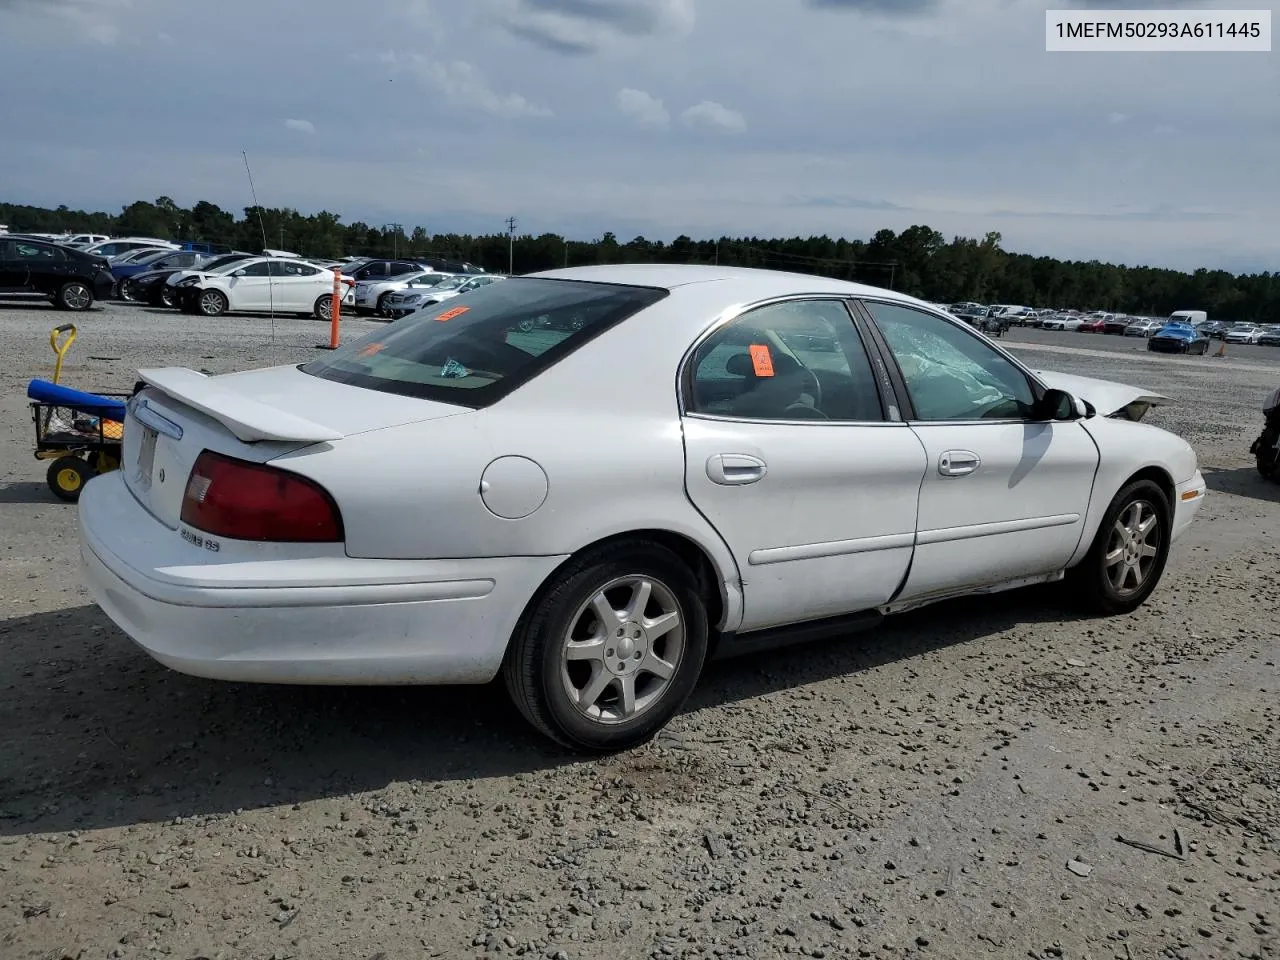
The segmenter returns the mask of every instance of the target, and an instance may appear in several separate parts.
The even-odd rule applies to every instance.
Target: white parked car
[[[1259,325],[1252,323],[1237,323],[1228,328],[1224,338],[1226,343],[1258,344],[1265,332]]]
[[[432,270],[425,270],[416,273],[404,274],[392,277],[382,277],[357,281],[355,288],[355,305],[357,312],[365,314],[372,313],[381,316],[386,316],[385,307],[390,294],[404,289],[413,281],[423,279],[429,280],[435,277],[442,279],[451,275],[438,273]]]
[[[451,275],[437,283],[423,286],[422,281],[386,298],[382,312],[387,318],[395,319],[442,302],[453,297],[477,289],[505,278],[499,275]]]
[[[185,673],[226,680],[316,684],[486,683],[500,673],[521,712],[544,733],[579,750],[614,750],[645,742],[682,706],[710,654],[870,625],[886,614],[955,596],[1067,579],[1066,594],[1107,615],[1135,610],[1159,583],[1172,543],[1187,529],[1206,495],[1195,452],[1184,439],[1134,420],[1161,397],[1123,384],[1035,371],[958,320],[898,293],[815,276],[732,268],[651,264],[573,268],[506,279],[367,335],[312,361],[210,377],[186,368],[141,369],[146,386],[129,402],[121,468],[88,481],[79,500],[81,550],[91,594],[114,621],[156,660]]]
[[[303,313],[325,320],[331,318],[334,272],[298,260],[270,257],[260,257],[233,263],[215,272],[191,271],[174,284],[175,298],[180,309],[210,317],[216,317],[228,312],[260,312],[273,311]]]
[[[1124,328],[1124,337],[1135,337],[1139,336],[1149,338],[1159,331],[1164,325],[1163,321],[1145,318],[1141,318],[1132,321]]]
[[[1084,318],[1078,315],[1066,314],[1056,314],[1041,321],[1042,330],[1078,331],[1084,322]]]
[[[154,238],[131,237],[129,238],[117,238],[98,242],[81,248],[84,253],[109,259],[123,253],[143,248],[158,249],[181,249],[178,245],[167,241]]]

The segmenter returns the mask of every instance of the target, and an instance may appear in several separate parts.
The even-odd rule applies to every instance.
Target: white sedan
[[[498,281],[505,279],[502,275],[452,275],[438,283],[432,284],[419,283],[387,296],[381,312],[388,318],[396,319]]]
[[[184,673],[236,681],[324,684],[484,684],[500,674],[521,712],[546,735],[579,750],[615,750],[645,742],[682,706],[710,655],[871,625],[887,614],[951,597],[1066,579],[1067,594],[1101,614],[1123,614],[1140,606],[1160,581],[1172,544],[1191,524],[1207,490],[1193,449],[1180,437],[1134,421],[1160,397],[1126,385],[1034,371],[962,322],[902,294],[815,276],[728,268],[650,264],[574,268],[512,278],[395,323],[310,362],[210,377],[186,368],[141,369],[146,386],[130,400],[120,469],[89,480],[79,502],[81,549],[89,589],[106,613],[156,660]]]
[[[189,312],[214,317],[230,312],[292,312],[312,315],[323,320],[330,320],[335,275],[332,271],[300,260],[271,257],[259,257],[233,263],[215,272],[191,271],[173,285],[178,306]],[[352,282],[343,277],[342,286],[344,298]]]
[[[1079,330],[1085,319],[1077,315],[1059,314],[1041,321],[1041,328],[1047,330],[1057,330],[1070,332]]]

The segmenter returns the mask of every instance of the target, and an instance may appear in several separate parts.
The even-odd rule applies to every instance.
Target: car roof
[[[733,281],[742,288],[742,293],[753,300],[804,293],[828,293],[889,299],[927,306],[926,302],[897,292],[863,284],[810,274],[751,268],[700,265],[647,263],[602,265],[554,269],[525,275],[530,277],[559,279],[653,287],[670,291],[693,284]]]

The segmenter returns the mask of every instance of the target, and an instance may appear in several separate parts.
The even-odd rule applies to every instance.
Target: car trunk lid
[[[374,391],[305,374],[294,365],[215,376],[184,368],[139,369],[139,377],[148,386],[130,401],[124,432],[122,464],[126,486],[146,509],[170,528],[178,528],[186,483],[196,459],[206,449],[259,464],[312,444],[333,443],[354,434],[470,412],[468,408]]]

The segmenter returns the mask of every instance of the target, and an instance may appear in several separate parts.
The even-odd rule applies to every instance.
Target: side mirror
[[[232,275],[234,277],[242,277],[247,275],[247,269],[239,269],[234,271]]]
[[[1049,387],[1036,403],[1035,419],[1043,421],[1070,421],[1080,419],[1085,416],[1085,411],[1081,407],[1081,402],[1065,391]]]

